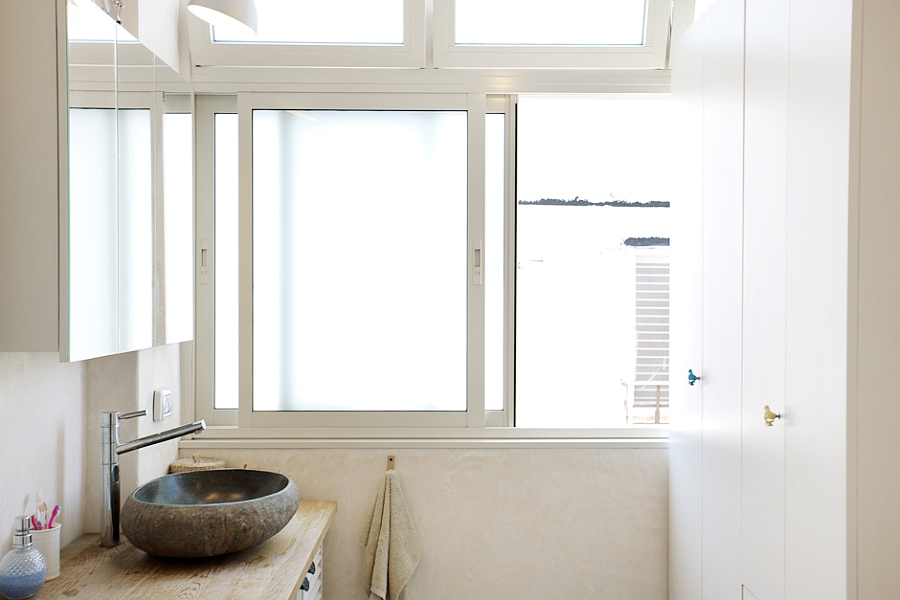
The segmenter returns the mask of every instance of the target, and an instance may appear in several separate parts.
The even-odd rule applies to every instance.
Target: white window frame
[[[404,43],[400,45],[320,44],[214,42],[212,38],[212,27],[194,15],[190,14],[188,23],[191,48],[191,62],[197,66],[219,66],[242,67],[264,66],[273,67],[356,67],[421,68],[425,66],[426,48],[425,34],[426,13],[425,0],[404,0]]]
[[[661,69],[666,67],[668,42],[671,28],[671,0],[647,0],[645,25],[644,44],[639,46],[567,46],[545,45],[524,46],[500,45],[455,45],[455,33],[454,0],[434,0],[433,35],[434,66],[445,68],[636,68]]]
[[[238,423],[236,410],[214,410],[215,299],[216,244],[215,229],[215,114],[237,114],[237,100],[235,96],[198,95],[195,99],[195,266],[195,342],[194,391],[195,413],[212,426],[236,427]]]
[[[467,203],[468,271],[472,272],[474,249],[484,237],[484,121],[486,97],[482,94],[306,94],[240,93],[235,106],[229,99],[200,97],[197,102],[198,168],[198,240],[204,240],[208,252],[209,285],[197,280],[197,413],[214,425],[236,425],[241,428],[319,428],[352,427],[484,428],[486,424],[483,383],[483,288],[469,276],[467,286],[467,409],[463,411],[379,412],[371,411],[253,411],[252,300],[252,112],[257,109],[418,110],[463,110],[468,113],[467,158],[468,164]],[[214,362],[212,346],[215,259],[213,190],[208,188],[215,166],[209,155],[212,145],[204,142],[211,139],[215,112],[229,112],[238,113],[239,141],[239,232],[240,342],[239,368],[240,378],[239,407],[237,411],[215,410],[212,391]],[[493,411],[492,421],[506,422],[505,411]]]
[[[495,440],[501,444],[534,444],[533,440],[639,439],[666,438],[667,427],[629,427],[589,429],[519,429],[514,427],[515,211],[515,95],[412,93],[242,93],[232,96],[196,95],[196,264],[201,265],[201,244],[207,251],[206,283],[201,281],[201,268],[195,275],[196,304],[195,413],[213,427],[215,437],[226,439],[283,439],[332,440],[339,445],[351,440],[402,440],[454,444],[453,440]],[[253,411],[252,204],[252,111],[256,109],[335,110],[466,110],[468,114],[468,272],[472,275],[475,243],[484,239],[484,190],[485,114],[506,113],[505,265],[504,372],[504,409],[499,411],[486,411],[484,405],[484,287],[467,278],[467,409],[463,411],[380,412],[372,411]],[[214,409],[214,319],[215,283],[214,130],[216,113],[238,114],[239,274],[239,407],[235,409]]]

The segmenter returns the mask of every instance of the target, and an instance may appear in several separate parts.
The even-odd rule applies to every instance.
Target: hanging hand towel
[[[366,588],[370,593],[369,600],[407,600],[406,586],[420,558],[421,551],[418,537],[411,518],[395,470],[389,470],[382,481],[366,528],[361,535],[360,542],[366,546],[363,570]]]

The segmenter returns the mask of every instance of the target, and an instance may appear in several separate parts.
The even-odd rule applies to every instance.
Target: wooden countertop
[[[35,598],[42,600],[56,599],[63,600],[79,599],[166,600],[178,599],[189,600],[293,600],[337,511],[337,501],[301,501],[298,511],[286,527],[270,539],[255,547],[234,554],[204,559],[172,559],[153,557],[135,548],[126,541],[114,548],[100,548],[98,534],[84,535],[61,551],[61,576],[47,582]]]

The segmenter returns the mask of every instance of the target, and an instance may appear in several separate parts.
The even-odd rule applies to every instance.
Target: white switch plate
[[[168,389],[159,389],[154,391],[153,400],[153,419],[158,422],[170,418],[172,415],[172,392]]]

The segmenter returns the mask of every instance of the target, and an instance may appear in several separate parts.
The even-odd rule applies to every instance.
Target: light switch
[[[172,392],[168,389],[159,389],[154,391],[153,402],[153,409],[154,421],[161,421],[170,418],[172,415]]]

